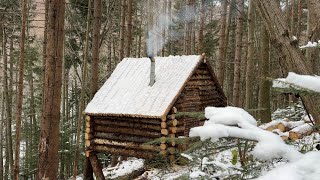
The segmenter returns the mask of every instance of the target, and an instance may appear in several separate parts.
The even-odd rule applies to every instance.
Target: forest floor
[[[150,163],[143,160],[133,158],[123,162],[112,168],[103,168],[104,174],[108,179],[132,179],[133,176],[140,174],[136,179],[167,180],[202,179],[251,179],[259,177],[274,168],[287,163],[287,161],[281,158],[263,162],[253,158],[250,154],[250,150],[254,147],[255,143],[250,141],[240,140],[233,138],[225,138],[213,143],[210,141],[205,141],[196,143],[187,151],[179,155],[182,155],[176,160],[176,164],[181,164],[171,166],[168,164],[164,164],[160,165],[156,162]],[[292,146],[301,152],[318,151],[320,142],[320,135],[318,131],[296,140],[286,140],[286,143]],[[305,116],[305,112],[300,104],[295,104],[295,105],[287,107],[283,109],[279,109],[274,112],[271,119],[275,121],[286,119],[286,121],[301,121]],[[240,141],[240,147],[247,147],[245,162],[241,166],[239,155],[239,151],[238,146]],[[79,180],[82,178],[76,178]]]

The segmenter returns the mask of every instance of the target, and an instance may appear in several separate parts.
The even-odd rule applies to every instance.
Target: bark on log
[[[98,180],[105,180],[105,178],[102,171],[102,167],[100,162],[96,154],[91,154],[89,158],[93,169],[95,175]]]
[[[98,125],[103,125],[117,127],[121,128],[122,127],[132,128],[141,129],[145,129],[149,130],[160,131],[161,129],[162,128],[158,125],[142,123],[137,122],[119,121],[101,120],[95,120],[95,124]]]
[[[156,155],[156,153],[143,151],[138,151],[135,149],[129,149],[117,148],[106,146],[100,145],[96,145],[98,146],[94,146],[94,151],[100,152],[103,153],[108,153],[116,155],[120,155],[130,157],[135,157],[149,159],[154,158]]]
[[[100,126],[96,125],[94,128],[94,132],[98,132],[113,133],[127,134],[131,135],[135,135],[145,137],[157,138],[161,137],[161,136],[160,132],[152,132],[144,130],[135,129],[129,128],[117,128],[104,126]]]
[[[119,147],[134,149],[141,150],[158,151],[159,151],[159,147],[151,145],[141,144],[128,141],[116,141],[104,139],[100,139],[97,138],[90,141],[96,146],[97,145],[118,146],[121,146]]]
[[[129,141],[139,143],[143,143],[148,142],[154,140],[153,138],[148,137],[144,137],[128,135],[123,134],[111,133],[95,132],[94,135],[95,138],[99,138],[111,140],[116,140]]]
[[[155,124],[160,125],[161,123],[161,119],[151,118],[143,118],[127,117],[123,117],[107,116],[96,116],[91,118],[94,119],[95,122],[106,121],[106,120],[120,122],[129,122],[134,123],[132,122],[138,123],[140,123],[145,124],[143,123],[150,124]]]

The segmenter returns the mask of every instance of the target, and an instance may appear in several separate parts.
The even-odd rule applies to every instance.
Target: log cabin
[[[109,153],[115,155],[144,158],[152,158],[157,154],[169,155],[175,152],[176,144],[174,141],[166,142],[166,138],[174,139],[179,136],[188,136],[190,128],[201,125],[204,120],[191,117],[176,116],[177,112],[204,112],[205,107],[209,106],[222,107],[227,106],[227,100],[211,67],[203,55],[191,55],[189,56],[180,56],[158,57],[153,58],[155,63],[154,68],[155,77],[150,78],[150,73],[152,68],[151,62],[149,58],[125,58],[118,65],[110,77],[104,84],[87,106],[85,110],[86,120],[86,129],[85,133],[86,145],[86,155],[90,157],[90,153]],[[150,145],[145,143],[158,138],[163,139],[158,145]],[[150,83],[150,79],[154,79],[154,83]]]

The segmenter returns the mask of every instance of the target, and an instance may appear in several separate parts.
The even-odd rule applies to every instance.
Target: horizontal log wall
[[[179,112],[204,112],[204,109],[209,106],[222,107],[226,106],[226,100],[223,94],[218,91],[218,83],[214,79],[209,69],[205,63],[201,64],[187,83],[184,89],[175,104],[175,106]],[[190,128],[197,126],[203,125],[203,120],[198,119],[194,118],[185,117],[177,120],[181,123],[177,126],[184,126],[184,132],[177,132],[177,136],[188,136]]]
[[[102,153],[106,153],[144,158],[151,158],[160,153],[160,145],[150,145],[144,144],[162,136],[161,132],[161,123],[164,122],[160,119],[136,118],[127,117],[97,116],[91,116],[90,123],[87,123],[86,132],[91,132],[86,134],[86,141],[87,149]]]

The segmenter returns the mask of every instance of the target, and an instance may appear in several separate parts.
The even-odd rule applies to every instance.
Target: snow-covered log
[[[289,138],[292,140],[296,140],[301,138],[302,136],[307,135],[312,133],[313,129],[313,128],[312,124],[310,124],[306,123],[306,124],[301,125],[289,131]]]

